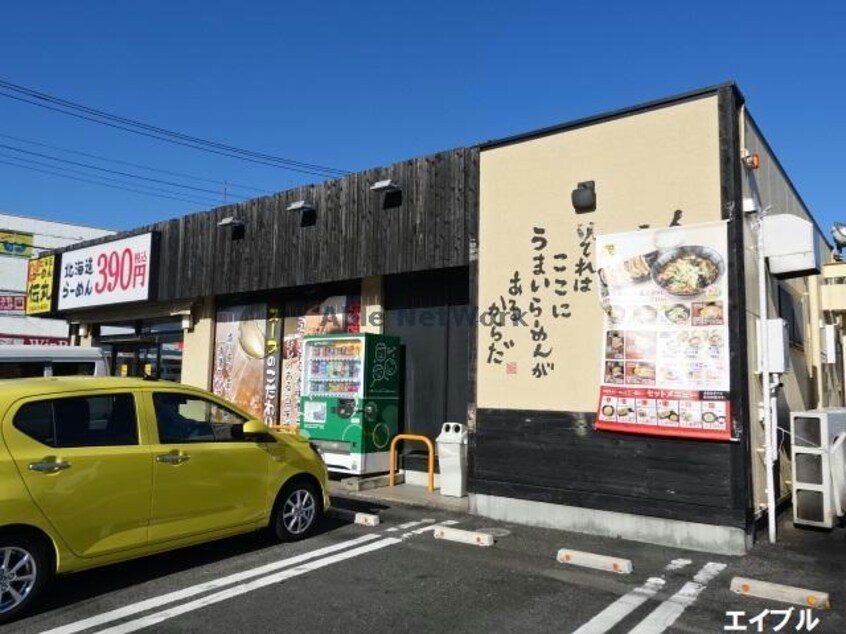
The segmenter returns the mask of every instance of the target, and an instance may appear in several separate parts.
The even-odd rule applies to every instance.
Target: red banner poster
[[[727,314],[728,288],[726,276],[727,243],[725,222],[719,222],[668,229],[648,230],[597,237],[597,261],[606,316],[603,332],[603,363],[596,429],[622,432],[714,440],[730,440],[732,436]]]

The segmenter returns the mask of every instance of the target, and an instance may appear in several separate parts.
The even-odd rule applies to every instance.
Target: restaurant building
[[[57,259],[51,314],[68,318],[80,342],[108,347],[116,375],[156,374],[209,389],[249,409],[272,425],[297,426],[300,342],[305,334],[345,331],[399,336],[404,350],[402,430],[434,438],[445,421],[467,422],[470,433],[468,486],[471,511],[494,518],[728,553],[742,553],[750,546],[766,497],[762,395],[758,373],[759,275],[764,274],[768,318],[782,318],[790,365],[777,392],[780,425],[779,498],[789,494],[788,412],[843,403],[841,340],[823,341],[840,322],[837,312],[821,309],[822,268],[832,261],[831,248],[749,113],[737,86],[726,84],[505,139],[426,156],[148,226],[50,255]],[[790,216],[773,225],[772,242],[789,226],[796,253],[769,253],[768,271],[758,270],[757,228],[764,209],[767,217]],[[423,461],[408,454],[405,466],[422,470]]]

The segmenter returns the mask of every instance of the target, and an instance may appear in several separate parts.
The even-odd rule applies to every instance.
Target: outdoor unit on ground
[[[818,410],[791,413],[792,465],[794,523],[798,525],[832,528],[840,517],[846,514],[846,408],[827,408]]]

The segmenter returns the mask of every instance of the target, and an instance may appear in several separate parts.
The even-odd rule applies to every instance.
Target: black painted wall
[[[405,351],[404,403],[402,432],[422,434],[434,439],[440,432],[442,424],[448,421],[465,422],[467,417],[469,332],[473,314],[468,303],[468,268],[462,267],[437,271],[385,277],[385,333],[400,337]],[[416,452],[421,447],[410,443],[402,450]]]

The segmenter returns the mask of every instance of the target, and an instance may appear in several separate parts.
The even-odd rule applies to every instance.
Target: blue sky
[[[653,2],[525,1],[328,2],[152,0],[141,2],[77,2],[8,0],[1,5],[0,79],[158,126],[275,155],[354,171],[437,151],[530,130],[729,80],[737,80],[751,110],[821,226],[846,217],[846,204],[838,188],[845,175],[846,2],[818,2],[801,6],[792,2]],[[0,97],[0,144],[109,167],[104,163],[27,143],[36,142],[190,174],[216,182],[178,180],[214,191],[187,193],[222,203],[224,181],[275,191],[321,179],[190,150],[103,127]],[[214,206],[157,198],[58,178],[0,163],[0,211],[119,229],[128,228]],[[121,166],[129,171],[169,181],[171,176]],[[0,161],[12,162],[15,151],[0,147]],[[229,186],[228,197],[253,193]]]

